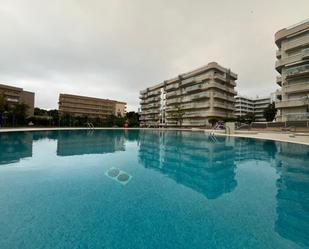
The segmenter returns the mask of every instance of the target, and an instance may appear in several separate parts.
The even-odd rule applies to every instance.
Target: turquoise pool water
[[[201,132],[159,131],[143,130],[137,131],[108,130],[104,131],[64,131],[4,133],[0,134],[0,249],[32,249],[97,248],[120,249],[199,248],[204,249],[211,248],[237,248],[264,249],[269,248],[292,249],[309,248],[309,146],[251,139],[220,137],[212,138]]]

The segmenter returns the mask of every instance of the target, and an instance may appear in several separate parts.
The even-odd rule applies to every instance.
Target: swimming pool
[[[248,248],[252,249],[281,248],[309,248],[309,146],[244,138],[222,137],[210,137],[202,132],[143,130],[97,130],[95,131],[59,131],[0,133],[0,249],[41,248],[53,249],[60,248],[135,248],[204,248]]]

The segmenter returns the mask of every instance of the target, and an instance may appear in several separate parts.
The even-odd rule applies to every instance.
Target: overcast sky
[[[274,68],[276,47],[274,43],[274,33],[280,29],[292,25],[309,17],[309,0],[303,0],[237,0],[218,0],[214,1],[202,0],[157,0],[153,1],[141,0],[113,0],[109,1],[99,0],[0,0],[0,83],[14,85],[36,93],[36,106],[49,109],[57,107],[59,93],[68,93],[120,100],[128,102],[128,110],[137,110],[139,103],[139,90],[147,87],[214,61],[238,74],[237,91],[243,95],[252,96],[265,96],[276,89],[275,79],[276,73]]]

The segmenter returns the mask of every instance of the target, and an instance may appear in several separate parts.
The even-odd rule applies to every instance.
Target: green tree
[[[55,110],[50,110],[47,112],[48,114],[52,119],[53,126],[54,125],[60,124],[59,123],[59,114],[58,110],[54,109]]]
[[[251,113],[248,113],[243,116],[245,123],[250,124],[255,121],[256,117],[255,118],[255,114],[250,112]]]
[[[127,112],[126,115],[126,119],[128,122],[129,127],[139,127],[139,114],[137,112],[131,111],[132,112]]]
[[[277,109],[275,108],[275,104],[274,102],[270,104],[269,103],[268,107],[265,108],[263,113],[264,117],[265,118],[267,122],[272,122],[274,119],[277,113]]]
[[[176,107],[176,110],[172,113],[172,117],[175,118],[180,127],[182,126],[183,118],[184,114],[185,116],[185,111],[183,110],[179,104],[178,104],[174,107]]]
[[[123,117],[118,117],[114,115],[109,115],[111,116],[107,117],[106,124],[108,127],[123,127],[125,122],[125,118]]]
[[[215,125],[218,121],[222,120],[222,118],[214,116],[212,116],[208,118],[208,122],[213,126],[215,126]]]
[[[2,113],[6,111],[8,111],[8,104],[4,97],[5,96],[0,95],[0,113]]]
[[[47,116],[48,115],[48,111],[47,110],[36,107],[34,109],[34,115],[39,116]]]
[[[13,118],[18,125],[22,125],[26,124],[26,119],[27,111],[29,107],[26,104],[22,103],[17,103],[12,106],[11,112],[13,116]]]

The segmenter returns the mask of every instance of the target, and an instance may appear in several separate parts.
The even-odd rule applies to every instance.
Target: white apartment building
[[[255,98],[251,98],[239,95],[235,97],[235,115],[238,117],[244,116],[249,113],[254,113],[255,115],[255,121],[260,122],[262,122],[266,121],[264,117],[264,109],[272,102],[271,97]]]
[[[279,99],[276,103],[276,107],[278,110],[277,121],[286,121],[309,120],[309,19],[300,23],[278,31],[275,35],[275,42],[278,47],[276,54],[277,59],[275,69],[281,74],[276,78],[277,83],[281,88]]]
[[[236,85],[237,75],[229,70],[221,66],[215,62],[212,62],[207,65],[187,73],[185,73],[144,90],[140,91],[141,109],[140,124],[145,127],[152,126],[176,126],[180,124],[183,126],[192,127],[207,126],[211,117],[223,118],[230,117],[234,117],[234,107],[236,91],[234,89]]]

